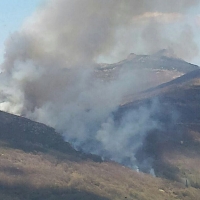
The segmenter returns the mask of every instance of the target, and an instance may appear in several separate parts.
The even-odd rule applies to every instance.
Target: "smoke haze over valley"
[[[0,110],[23,116],[36,121],[41,122],[54,128],[77,149],[102,156],[103,158],[113,160],[135,169],[139,168],[144,171],[152,172],[152,160],[146,157],[140,162],[138,150],[140,150],[148,133],[155,131],[162,131],[166,130],[165,122],[158,117],[166,109],[174,109],[171,105],[163,107],[161,98],[152,98],[148,104],[141,104],[125,112],[120,113],[121,106],[132,100],[135,95],[149,88],[171,80],[191,71],[198,69],[198,66],[187,63],[183,60],[189,61],[199,53],[199,49],[193,37],[193,28],[183,17],[195,6],[200,2],[196,0],[181,0],[173,1],[155,0],[151,1],[143,0],[129,0],[125,1],[115,0],[103,0],[99,1],[89,0],[49,0],[28,19],[20,30],[11,34],[6,43],[4,61],[1,66],[2,72],[0,76]],[[179,117],[179,112],[174,110],[167,115],[168,127],[172,127]],[[143,52],[147,55],[138,55],[132,54],[126,59],[118,63],[109,65],[100,63],[109,60],[119,61],[126,57],[133,49],[137,52]],[[178,21],[181,25],[176,28]]]

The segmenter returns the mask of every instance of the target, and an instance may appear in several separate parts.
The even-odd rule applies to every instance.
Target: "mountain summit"
[[[134,69],[138,69],[142,70],[144,69],[157,70],[162,70],[177,71],[183,74],[199,69],[199,67],[198,66],[187,62],[177,57],[171,49],[163,49],[151,55],[137,55],[133,53],[129,54],[127,58],[117,63],[100,65],[100,69],[111,69],[124,68],[126,67]]]

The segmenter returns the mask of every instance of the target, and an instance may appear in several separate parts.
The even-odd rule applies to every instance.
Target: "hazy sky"
[[[42,3],[46,0],[0,0],[0,28],[1,32],[0,37],[0,62],[1,64],[3,60],[4,48],[4,43],[6,39],[12,33],[17,30],[19,30],[23,23],[27,18],[29,16],[35,11],[38,6],[42,5]],[[183,20],[186,21],[192,27],[193,31],[193,39],[199,48],[197,49],[200,49],[200,39],[199,35],[200,29],[200,6],[196,6],[196,7],[190,9],[188,13],[184,16]],[[179,24],[177,23],[183,24],[183,21],[179,20],[181,21],[175,23],[171,26],[171,30],[169,31],[173,36],[173,32],[179,29]],[[148,16],[148,14],[144,17],[151,18],[160,18],[166,20],[166,15],[162,17],[160,13],[155,14],[154,12],[154,16]],[[199,55],[188,61],[200,65],[200,57]],[[142,47],[141,49],[133,49],[135,48],[129,50],[137,54],[144,53],[149,53],[147,52],[141,52],[143,51]],[[109,55],[108,57],[104,57],[105,61],[110,62],[112,62],[112,58],[115,62],[117,58]],[[185,49],[188,46],[187,41],[185,41]],[[170,17],[168,16],[167,16],[168,19]],[[169,28],[170,30],[170,25]]]
[[[0,0],[0,47],[0,62],[2,62],[3,58],[4,47],[4,43],[6,39],[10,34],[11,33],[19,29],[23,23],[26,18],[31,15],[34,11],[43,1],[44,0]]]

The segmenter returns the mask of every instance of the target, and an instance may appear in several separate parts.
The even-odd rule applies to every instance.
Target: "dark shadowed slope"
[[[171,81],[166,83],[164,83],[156,87],[150,89],[144,92],[149,92],[154,91],[160,89],[164,89],[168,87],[169,89],[169,86],[172,90],[174,88],[172,87],[177,87],[182,85],[183,86],[189,85],[193,85],[196,80],[200,79],[200,69],[196,69],[198,70],[195,70],[186,74]]]
[[[97,161],[101,161],[100,157],[92,155],[85,155],[84,153],[78,152],[74,149],[72,147],[69,143],[65,142],[60,134],[56,133],[54,129],[47,126],[43,124],[31,121],[31,120],[13,115],[0,111],[0,137],[1,141],[11,148],[23,150],[23,151],[32,153],[37,152],[49,153],[53,150],[61,155],[62,154],[68,157],[68,159],[75,159],[76,161],[86,159],[92,159]]]

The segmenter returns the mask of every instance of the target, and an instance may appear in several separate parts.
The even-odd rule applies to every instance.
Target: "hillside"
[[[197,199],[199,196],[199,190],[191,187],[185,187],[185,183],[181,183],[153,177],[151,175],[140,173],[124,167],[112,162],[103,162],[98,157],[90,155],[85,155],[80,152],[75,151],[69,144],[63,141],[61,137],[50,128],[44,125],[13,115],[2,112],[0,114],[0,128],[1,126],[0,136],[0,198],[6,200],[13,199],[11,200],[35,199],[39,200],[50,199],[67,199],[71,200],[86,199],[116,200],[125,199],[151,200],[174,199]]]
[[[138,158],[141,163],[146,159],[149,158],[153,159],[153,165],[157,176],[163,177],[180,182],[187,179],[189,184],[194,187],[200,188],[200,178],[199,176],[200,172],[199,168],[200,160],[199,151],[200,153],[200,116],[199,112],[200,108],[200,69],[186,74],[184,76],[145,91],[135,96],[134,100],[124,105],[119,109],[118,114],[120,117],[128,110],[134,109],[140,106],[151,104],[152,99],[159,99],[160,105],[158,114],[154,116],[162,125],[162,129],[151,132],[146,136],[144,144],[138,152]]]

